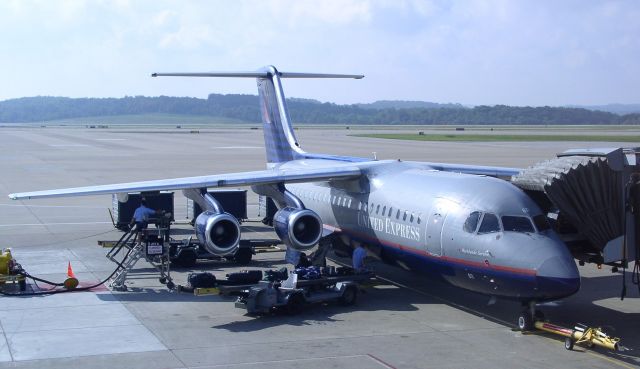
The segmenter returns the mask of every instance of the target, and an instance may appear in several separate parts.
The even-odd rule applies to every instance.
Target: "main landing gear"
[[[536,309],[536,301],[523,302],[523,311],[518,317],[517,323],[518,327],[521,331],[529,331],[533,330],[535,321],[540,321],[544,320],[544,314],[540,311]]]

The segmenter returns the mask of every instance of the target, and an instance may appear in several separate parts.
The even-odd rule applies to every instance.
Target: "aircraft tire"
[[[533,327],[533,320],[529,312],[525,311],[526,312],[523,312],[519,315],[517,323],[518,323],[518,328],[522,331],[531,331]]]
[[[293,293],[289,298],[287,302],[286,309],[287,314],[291,315],[295,315],[300,314],[303,310],[305,302],[304,296],[300,293]]]
[[[354,305],[357,299],[358,292],[358,288],[356,286],[350,285],[351,286],[347,286],[339,300],[340,304],[344,306],[349,306]]]
[[[250,248],[239,248],[235,255],[233,257],[236,263],[242,265],[246,265],[250,263],[252,259],[253,254]]]
[[[574,346],[574,342],[572,338],[568,337],[565,338],[564,346],[566,350],[572,350]]]
[[[193,250],[182,250],[179,255],[174,261],[177,265],[188,268],[196,265],[197,257],[197,253]]]

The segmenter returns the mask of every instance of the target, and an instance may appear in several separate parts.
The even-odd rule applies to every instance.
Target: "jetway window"
[[[477,228],[481,214],[480,212],[476,211],[470,214],[464,224],[463,228],[466,232],[470,233],[474,233]]]
[[[546,216],[542,214],[536,216],[534,216],[533,219],[534,224],[538,231],[539,232],[543,232],[550,229],[551,227],[548,221]]]
[[[482,219],[482,222],[478,230],[478,234],[483,234],[496,232],[500,232],[500,226],[498,218],[496,215],[489,213],[485,213]]]
[[[502,216],[502,223],[505,231],[518,232],[527,233],[531,233],[535,232],[533,225],[528,217],[516,216]]]

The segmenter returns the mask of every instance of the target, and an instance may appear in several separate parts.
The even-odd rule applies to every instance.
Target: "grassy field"
[[[70,125],[74,126],[83,125],[171,125],[175,126],[180,125],[209,125],[232,124],[251,124],[248,122],[229,118],[192,115],[154,114],[141,114],[137,115],[122,115],[106,116],[84,117],[48,121],[37,123],[41,125]]]
[[[514,134],[422,134],[359,134],[351,136],[402,140],[431,141],[485,142],[490,141],[508,142],[529,141],[580,141],[595,142],[599,141],[614,142],[631,142],[640,143],[640,136],[632,135],[565,135],[521,134],[520,135]]]

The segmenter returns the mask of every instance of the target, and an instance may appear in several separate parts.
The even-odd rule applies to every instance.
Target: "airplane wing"
[[[325,181],[339,179],[358,178],[362,173],[356,165],[337,165],[317,168],[274,168],[265,170],[204,176],[177,178],[125,183],[70,188],[9,194],[9,198],[14,200],[56,197],[64,197],[133,192],[169,190],[177,190],[193,188],[231,187],[278,183],[292,183]]]
[[[503,167],[470,165],[458,164],[436,163],[426,163],[424,162],[420,164],[428,165],[431,168],[437,170],[450,172],[454,172],[477,175],[482,175],[507,179],[518,174],[523,170],[518,168]]]

